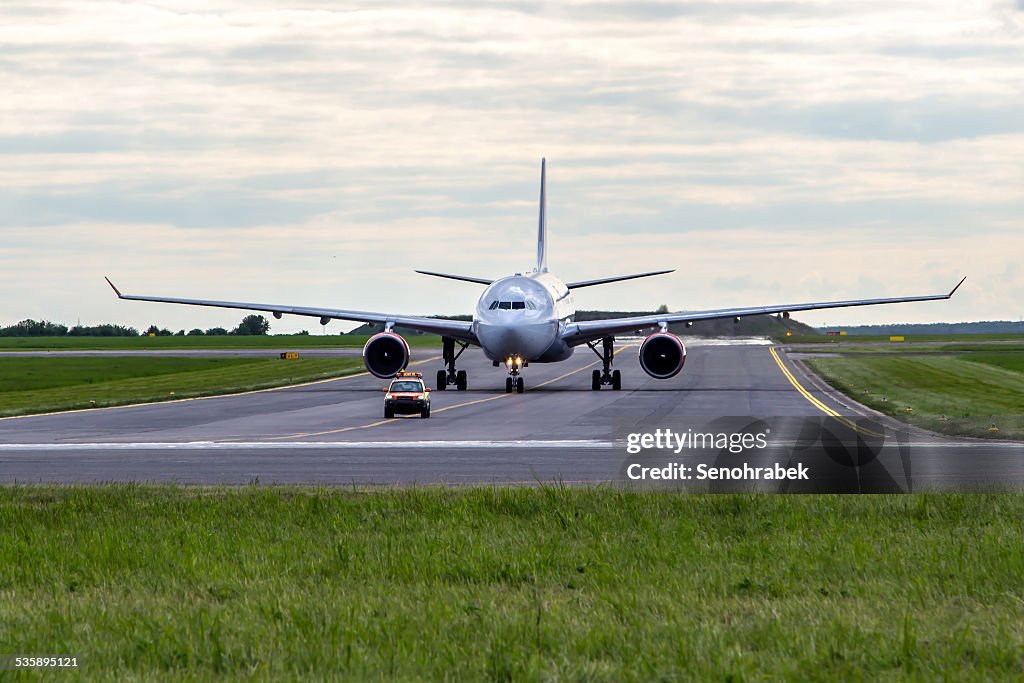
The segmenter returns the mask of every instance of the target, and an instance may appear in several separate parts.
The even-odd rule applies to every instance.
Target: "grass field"
[[[943,434],[1010,439],[1024,439],[1024,351],[989,346],[983,349],[959,353],[934,354],[848,355],[824,358],[811,358],[804,361],[831,385],[862,404],[906,422]],[[989,431],[994,422],[999,431]]]
[[[214,395],[277,386],[351,374],[363,370],[360,358],[305,359],[291,360],[267,359],[134,357],[89,357],[13,358],[0,358],[0,416],[6,416]]]
[[[362,335],[276,335],[254,336],[197,336],[131,337],[0,337],[0,350],[141,350],[182,349],[276,349],[281,351],[308,348],[361,348],[370,337]],[[440,337],[433,335],[410,335],[405,338],[411,347],[441,346]]]
[[[82,677],[92,679],[421,680],[541,681],[990,679],[1019,679],[1024,673],[1024,526],[1024,497],[1019,495],[799,496],[636,494],[601,488],[412,489],[361,491],[262,488],[218,489],[120,486],[92,488],[6,487],[0,495],[0,618],[5,652],[77,655]]]
[[[992,341],[1017,341],[1024,344],[1024,334],[1001,333],[997,334],[970,334],[948,335],[912,334],[904,335],[906,344],[911,344],[915,342],[960,342],[964,343]],[[777,337],[776,341],[781,343],[804,344],[843,344],[863,342],[889,342],[890,335],[855,335],[829,336],[823,335],[795,335],[791,337]]]

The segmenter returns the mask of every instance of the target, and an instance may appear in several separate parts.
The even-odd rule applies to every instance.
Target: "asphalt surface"
[[[617,437],[654,424],[678,429],[727,416],[826,420],[825,412],[857,417],[857,408],[814,381],[781,354],[778,361],[765,343],[692,343],[684,371],[670,380],[652,380],[638,367],[635,346],[623,348],[615,363],[624,375],[622,391],[590,391],[590,372],[600,364],[585,346],[563,364],[534,364],[524,370],[526,394],[504,394],[505,369],[492,367],[477,348],[465,351],[458,365],[469,373],[469,390],[432,391],[432,418],[383,419],[383,381],[366,374],[307,385],[232,396],[0,420],[0,482],[55,482],[170,481],[205,484],[294,483],[340,485],[622,481],[626,456]],[[1020,487],[1024,484],[1021,444],[942,440],[915,435],[896,452],[882,452],[852,464],[817,460],[814,469],[822,474],[814,484],[688,483],[689,490],[729,490],[740,489],[870,491]],[[433,360],[409,368],[422,371],[431,385],[441,361]],[[439,356],[437,350],[413,349],[414,359]]]

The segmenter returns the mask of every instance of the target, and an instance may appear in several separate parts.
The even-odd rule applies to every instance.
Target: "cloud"
[[[155,0],[139,3],[22,0],[0,8],[0,74],[6,86],[0,105],[0,286],[16,289],[45,269],[47,286],[0,302],[0,319],[28,316],[160,317],[189,328],[192,316],[218,317],[217,312],[116,307],[90,284],[116,264],[137,282],[194,295],[280,300],[424,313],[468,311],[474,291],[408,279],[413,266],[494,275],[528,268],[536,214],[538,160],[548,156],[552,263],[574,278],[687,263],[675,281],[602,288],[588,304],[633,308],[665,302],[679,307],[821,297],[839,289],[853,294],[939,284],[960,267],[1002,273],[957,308],[906,310],[908,316],[1007,317],[1023,275],[1005,266],[1021,231],[1024,185],[1021,167],[1024,52],[1016,2],[923,4],[910,0],[868,5],[808,2],[380,2],[368,6],[313,0],[291,7],[272,0]],[[845,311],[842,320],[870,321],[888,311]]]

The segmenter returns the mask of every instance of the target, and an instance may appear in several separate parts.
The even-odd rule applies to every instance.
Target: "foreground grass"
[[[55,357],[51,358],[0,358],[0,416],[7,416],[215,395],[278,386],[352,374],[363,370],[361,358],[343,358],[285,360],[273,359],[173,358],[151,357],[104,357],[100,358]]]
[[[227,490],[130,486],[97,488],[13,487],[0,492],[0,620],[6,652],[71,654],[81,658],[80,675],[93,679],[255,677],[260,680],[331,679],[361,680],[550,680],[807,679],[830,680],[1018,678],[1024,673],[1023,497],[1019,495],[799,496],[637,494],[601,488],[414,489],[363,491],[249,488]]]
[[[370,337],[363,335],[275,335],[253,336],[196,336],[129,337],[0,337],[0,350],[16,351],[21,350],[139,350],[186,349],[270,349],[284,351],[308,348],[358,348],[363,346]],[[433,346],[441,347],[440,337],[433,335],[409,335],[406,339],[410,346],[418,347]]]
[[[980,352],[938,355],[849,356],[807,359],[805,363],[833,386],[862,404],[906,422],[944,434],[1000,438],[1024,439],[1024,352],[1011,350],[996,352],[989,347],[988,352]],[[999,431],[988,431],[994,422]]]

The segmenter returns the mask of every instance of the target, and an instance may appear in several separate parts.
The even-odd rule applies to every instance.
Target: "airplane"
[[[262,311],[280,319],[284,314],[317,317],[322,326],[335,319],[383,325],[383,331],[372,336],[363,348],[364,365],[371,374],[382,379],[393,377],[407,367],[411,357],[408,343],[393,329],[397,326],[442,336],[442,357],[445,368],[436,372],[437,390],[445,390],[449,385],[463,391],[469,386],[466,371],[457,369],[457,360],[469,346],[479,346],[495,368],[503,364],[507,372],[505,391],[521,393],[526,389],[522,372],[531,363],[549,363],[567,360],[579,346],[586,345],[601,359],[602,369],[592,371],[592,391],[610,385],[613,390],[621,390],[621,372],[613,368],[615,335],[651,331],[638,348],[639,366],[650,376],[659,380],[674,377],[684,368],[687,352],[681,339],[668,331],[669,324],[724,319],[773,314],[786,318],[797,311],[950,299],[966,277],[947,294],[818,302],[663,313],[587,321],[576,321],[573,293],[575,289],[671,273],[665,270],[565,282],[549,271],[547,263],[546,188],[546,160],[542,158],[536,262],[532,272],[494,279],[418,270],[420,274],[486,285],[478,300],[472,321],[457,321],[431,317],[339,309],[122,294],[109,278],[105,278],[119,299]]]

